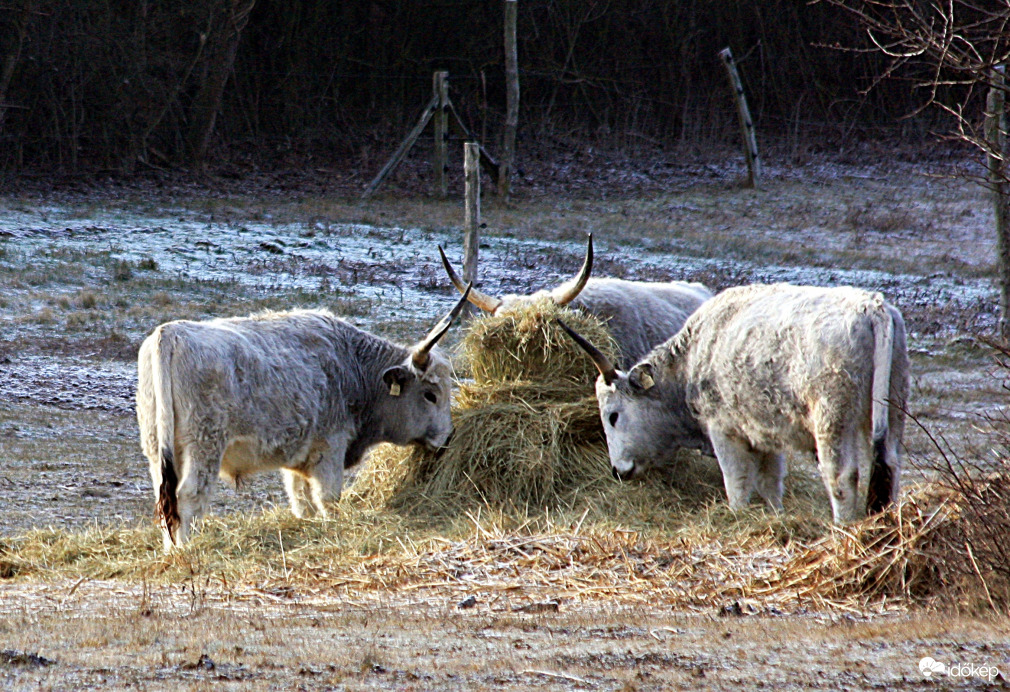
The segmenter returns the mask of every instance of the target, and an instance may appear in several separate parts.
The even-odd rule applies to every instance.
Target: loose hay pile
[[[571,508],[579,499],[603,501],[601,494],[618,486],[611,478],[608,455],[594,391],[595,366],[553,320],[559,316],[616,360],[618,350],[606,326],[594,316],[556,306],[552,301],[546,300],[500,314],[476,319],[463,340],[462,351],[473,380],[460,386],[453,412],[455,433],[447,448],[438,453],[385,446],[375,450],[348,494],[351,499],[372,505],[422,509],[426,513],[458,513],[463,508],[484,505],[515,509],[523,513],[556,508]],[[656,489],[636,484],[635,491],[626,486],[621,491],[656,494]],[[662,498],[650,498],[646,505],[663,504]]]
[[[795,528],[776,519],[729,512],[721,503],[693,513],[694,525],[664,534],[609,527],[593,521],[557,522],[553,515],[517,522],[499,512],[466,512],[449,528],[423,527],[399,514],[347,507],[333,520],[298,521],[283,507],[259,514],[205,518],[191,545],[169,556],[162,555],[156,527],[98,528],[75,535],[48,529],[0,541],[1,578],[140,579],[181,583],[202,574],[222,580],[230,600],[240,593],[282,593],[287,600],[313,594],[388,600],[394,592],[456,603],[466,594],[479,593],[482,602],[512,604],[530,601],[564,603],[605,598],[611,603],[643,603],[740,616],[773,608],[787,613],[808,609],[858,613],[900,609],[923,603],[978,605],[978,584],[960,581],[977,567],[960,540],[970,528],[963,496],[934,485],[916,489],[889,511],[809,541],[796,539]],[[984,598],[994,610],[1005,610],[1008,593],[987,575]]]
[[[570,504],[574,494],[609,481],[609,461],[593,389],[595,367],[553,321],[559,314],[614,356],[617,348],[604,324],[592,316],[559,308],[549,299],[524,308],[474,320],[461,346],[473,380],[460,386],[453,411],[455,433],[448,446],[439,452],[383,446],[375,451],[351,490],[352,497],[401,507],[422,506],[428,511],[443,509],[451,512],[476,503],[530,509]]]

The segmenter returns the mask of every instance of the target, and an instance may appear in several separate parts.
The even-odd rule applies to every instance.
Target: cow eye
[[[618,412],[612,412],[608,419],[611,426],[614,427],[616,426],[619,416]]]
[[[437,404],[437,396],[432,392],[428,391],[423,394],[425,399],[433,404]]]

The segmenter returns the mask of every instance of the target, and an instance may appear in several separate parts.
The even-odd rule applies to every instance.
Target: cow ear
[[[634,367],[629,374],[629,380],[633,387],[645,391],[651,389],[655,384],[651,365],[647,363],[642,363]]]
[[[382,378],[384,382],[389,388],[389,392],[390,396],[400,396],[402,389],[414,376],[410,369],[402,365],[398,365],[389,368],[383,372]]]

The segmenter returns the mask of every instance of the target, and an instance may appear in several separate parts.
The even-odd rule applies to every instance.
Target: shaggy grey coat
[[[298,311],[201,322],[177,321],[161,325],[142,342],[138,362],[137,414],[143,451],[148,459],[167,549],[185,541],[191,521],[207,510],[214,475],[237,484],[250,473],[280,468],[293,512],[299,516],[326,512],[326,503],[339,498],[343,469],[359,462],[367,450],[376,443],[444,445],[451,433],[450,400],[451,373],[448,359],[436,349],[426,350],[423,369],[417,365],[416,350],[399,346],[361,330],[325,311]]]
[[[785,472],[784,449],[815,452],[837,523],[857,519],[865,508],[875,512],[897,497],[901,468],[898,450],[904,430],[904,409],[910,387],[905,329],[901,313],[880,295],[848,287],[826,288],[777,284],[730,288],[704,304],[690,317],[680,332],[625,373],[617,372],[597,380],[597,393],[614,471],[625,477],[654,462],[669,457],[678,446],[704,448],[710,443],[722,470],[730,506],[743,507],[754,489],[775,509],[780,509]],[[865,503],[859,503],[861,470],[869,469]]]
[[[662,343],[678,332],[691,314],[713,295],[703,284],[695,282],[641,282],[610,278],[591,278],[569,306],[583,311],[606,322],[620,350],[622,367],[628,368],[645,356],[656,346]],[[547,297],[554,299],[568,291],[568,283],[551,290],[545,290],[529,295],[503,295],[500,311]]]

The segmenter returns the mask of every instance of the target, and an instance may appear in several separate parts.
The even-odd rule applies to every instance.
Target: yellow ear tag
[[[642,372],[639,376],[639,381],[641,386],[645,391],[653,387],[655,383],[653,377],[647,373]]]
[[[399,383],[393,382],[390,386],[390,395],[396,397],[400,396],[401,392],[401,387]]]

